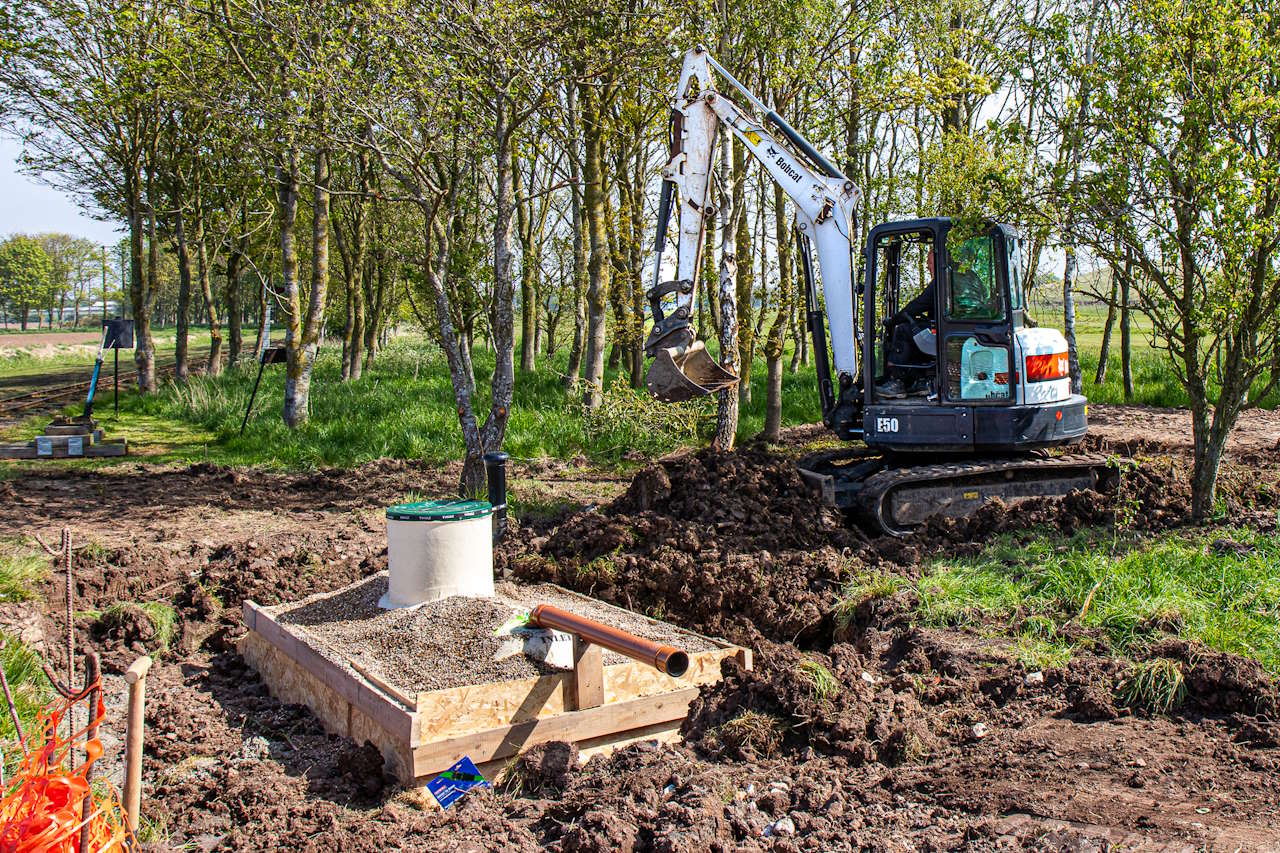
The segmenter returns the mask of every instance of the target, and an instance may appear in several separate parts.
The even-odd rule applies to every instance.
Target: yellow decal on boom
[[[978,491],[968,491],[963,493],[963,499],[968,500],[974,500],[978,499],[980,495]]]

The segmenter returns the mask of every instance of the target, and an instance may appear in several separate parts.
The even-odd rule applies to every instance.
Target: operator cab
[[[1017,450],[1076,442],[1085,432],[1085,399],[1070,392],[1065,338],[1054,329],[1026,328],[1019,237],[1009,226],[995,224],[955,246],[947,246],[952,220],[936,218],[881,224],[871,231],[864,251],[861,284],[861,377],[846,394],[857,399],[851,408],[850,433],[872,445],[890,449],[971,452],[975,449]]]

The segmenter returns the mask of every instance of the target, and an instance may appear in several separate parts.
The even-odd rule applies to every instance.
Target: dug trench
[[[1149,654],[1182,663],[1188,698],[1178,710],[1160,715],[1123,707],[1115,690],[1128,664],[1097,635],[1064,666],[1030,673],[1011,652],[1008,623],[925,627],[909,585],[844,605],[850,575],[918,578],[931,557],[974,553],[997,532],[1017,537],[1045,524],[1063,531],[1114,523],[1115,495],[1091,492],[1007,508],[992,504],[968,522],[937,523],[907,540],[878,539],[814,504],[794,470],[792,450],[746,449],[733,454],[688,453],[663,460],[619,484],[611,474],[521,467],[512,489],[573,490],[569,512],[516,525],[495,556],[498,570],[524,580],[551,581],[757,650],[755,672],[726,665],[725,680],[695,701],[678,746],[636,746],[577,767],[571,747],[550,744],[519,759],[496,790],[471,794],[447,813],[421,809],[384,776],[373,748],[325,734],[305,707],[280,704],[233,650],[244,597],[267,605],[342,586],[387,566],[380,509],[411,491],[447,493],[457,472],[383,461],[348,472],[295,475],[211,468],[129,469],[89,476],[33,472],[1,483],[0,533],[40,532],[47,539],[66,523],[84,548],[76,557],[79,639],[100,649],[112,674],[153,642],[154,624],[115,603],[164,601],[177,612],[173,639],[149,678],[146,787],[147,837],[155,848],[347,850],[422,849],[688,850],[995,849],[1089,850],[1120,846],[1172,849],[1277,849],[1280,837],[1280,711],[1275,683],[1254,662],[1169,640]],[[1146,530],[1187,523],[1186,458],[1176,449],[1144,460],[1127,482]],[[1227,472],[1225,506],[1235,524],[1275,526],[1276,467]],[[45,584],[44,636],[59,636],[60,580]]]

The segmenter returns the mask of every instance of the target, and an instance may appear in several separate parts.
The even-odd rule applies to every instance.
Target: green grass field
[[[159,394],[144,398],[132,393],[122,397],[119,421],[105,408],[99,409],[109,432],[159,461],[204,460],[295,468],[351,465],[383,457],[407,458],[441,462],[461,458],[462,445],[447,368],[439,351],[414,334],[397,338],[359,381],[339,382],[340,352],[323,348],[313,378],[309,424],[291,432],[279,418],[285,372],[281,366],[267,367],[245,435],[238,434],[257,368],[255,364],[237,367],[212,380],[195,376],[185,388],[168,383]],[[637,451],[649,457],[705,437],[714,417],[714,400],[668,407],[630,389],[617,371],[607,371],[605,409],[589,418],[577,398],[567,401],[562,378],[566,354],[530,373],[518,372],[505,449],[517,459],[588,457],[597,462],[618,463]],[[818,419],[816,383],[811,369],[784,375],[785,423],[807,423]],[[741,413],[739,435],[744,440],[760,432],[764,421],[765,373],[762,362],[753,375],[753,403]],[[478,411],[488,412],[487,383],[493,368],[492,358],[477,351]],[[6,431],[11,435],[33,430],[42,419],[32,419],[24,426]]]

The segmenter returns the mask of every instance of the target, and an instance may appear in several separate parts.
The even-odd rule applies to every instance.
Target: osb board
[[[571,710],[571,672],[564,672],[523,680],[480,684],[418,694],[417,713],[420,743],[553,716]],[[720,661],[740,652],[735,646],[690,654],[690,667],[685,675],[676,679],[640,662],[628,662],[604,667],[604,702],[610,704],[715,683],[720,680]]]
[[[437,773],[465,754],[479,764],[507,759],[532,746],[549,741],[562,740],[577,743],[610,738],[635,737],[634,730],[677,726],[685,718],[690,704],[698,695],[698,687],[689,687],[681,690],[552,716],[445,739],[419,746],[413,752],[414,776],[421,777]]]
[[[259,673],[273,695],[282,702],[306,705],[328,731],[347,737],[359,744],[369,740],[380,750],[389,769],[401,780],[411,780],[409,745],[401,742],[379,724],[254,631],[249,631],[239,640],[238,649],[248,664]]]

